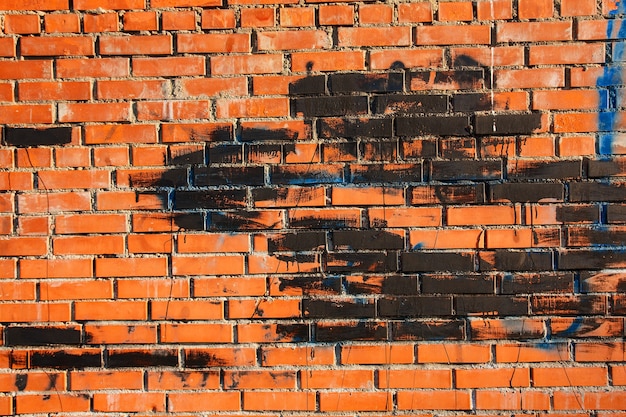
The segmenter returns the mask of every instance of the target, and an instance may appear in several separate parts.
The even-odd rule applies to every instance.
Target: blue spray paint
[[[616,43],[612,52],[612,59],[603,67],[603,73],[596,82],[596,86],[606,88],[599,90],[600,100],[598,123],[598,127],[599,131],[608,133],[602,133],[599,138],[599,148],[598,150],[601,155],[612,155],[615,136],[617,118],[616,105],[616,97],[615,86],[623,84],[624,79],[622,68],[613,64],[623,61],[626,51],[626,43]],[[606,34],[606,39],[626,39],[626,20],[620,21],[613,19],[609,19]],[[626,2],[618,1],[616,4],[617,8],[610,12],[611,17],[626,13]]]

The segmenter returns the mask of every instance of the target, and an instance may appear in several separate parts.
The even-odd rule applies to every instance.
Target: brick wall
[[[624,108],[625,3],[614,0],[339,1],[304,0],[0,0],[0,415],[180,415],[261,416],[502,415],[623,417],[626,406],[625,332],[626,294],[626,118]]]

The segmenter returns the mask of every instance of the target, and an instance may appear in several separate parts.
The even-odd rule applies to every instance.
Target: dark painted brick
[[[421,71],[411,72],[411,85],[415,82],[419,84],[432,84],[435,86],[454,86],[454,89],[481,89],[484,85],[484,73],[482,69],[480,70],[466,70],[444,71]]]
[[[289,94],[297,96],[304,95],[318,95],[326,93],[326,79],[325,75],[316,75],[314,76],[308,76],[294,82],[289,85]]]
[[[540,296],[535,296],[531,297],[531,306],[533,314],[542,315],[573,315],[577,316],[588,315],[602,315],[607,314],[608,304],[607,296],[593,295],[544,295]]]
[[[232,349],[232,354],[224,354],[222,349],[220,348],[213,350],[209,348],[200,348],[196,349],[192,348],[183,348],[184,356],[184,363],[186,368],[228,367],[240,365],[236,359],[239,354],[240,350],[236,348]]]
[[[603,227],[597,227],[593,228],[571,228],[567,230],[568,246],[589,246],[594,247],[604,245],[616,245],[617,242],[626,242],[626,230]]]
[[[243,150],[242,145],[222,144],[210,147],[209,154],[209,162],[213,164],[224,163],[243,163]]]
[[[246,190],[227,190],[222,189],[218,190],[179,191],[174,192],[174,209],[205,209],[212,208],[216,209],[229,208],[245,207],[247,195]]]
[[[556,207],[556,217],[559,222],[566,223],[578,223],[580,222],[589,223],[587,222],[596,223],[600,222],[600,211],[599,206],[595,205],[573,206],[565,205]],[[607,217],[609,217],[611,209],[609,208]]]
[[[388,338],[387,334],[388,330],[385,323],[369,322],[361,322],[355,323],[317,323],[315,329],[316,341],[321,342],[360,341],[386,341]]]
[[[418,280],[416,276],[393,275],[391,276],[374,276],[365,275],[356,277],[347,277],[345,286],[347,294],[374,294],[397,295],[418,295]]]
[[[330,116],[337,116],[367,114],[368,110],[368,99],[364,96],[335,96],[331,97],[306,97],[293,99],[294,104],[294,108],[296,115],[300,113],[305,117]]]
[[[447,113],[448,109],[448,96],[444,95],[413,95],[389,94],[383,95],[375,96],[372,106],[372,113],[379,114],[405,114]]]
[[[392,326],[392,340],[419,340],[428,341],[451,340],[463,340],[465,337],[465,322],[461,320],[421,321],[413,321],[407,320],[400,322],[394,322]]]
[[[626,267],[626,251],[621,250],[601,249],[583,249],[579,250],[564,250],[559,252],[558,263],[559,270],[597,270],[609,268],[622,268]]]
[[[420,277],[421,288],[421,292],[425,294],[485,294],[494,293],[494,275],[474,274],[453,275],[447,274],[425,274]]]
[[[398,117],[396,120],[396,134],[399,136],[420,136],[424,135],[443,136],[468,136],[470,133],[470,122],[468,116],[451,116],[438,115],[434,116],[410,117]]]
[[[79,352],[75,350],[69,351],[30,351],[30,368],[46,368],[69,369],[80,369],[90,367],[102,367],[102,356],[99,349],[83,349]]]
[[[119,350],[113,349],[108,351],[107,362],[107,367],[111,368],[130,367],[161,367],[159,366],[174,367],[179,365],[178,352],[173,349],[138,350]]]
[[[316,196],[319,190],[317,188],[303,187],[283,187],[281,188],[255,188],[251,189],[253,202],[255,203],[264,202],[264,203],[275,202],[278,200],[286,200],[288,195],[290,199],[293,194],[293,203],[289,203],[290,206],[297,207],[301,205],[306,206],[308,201]]]
[[[383,298],[378,301],[378,309],[380,317],[440,317],[452,315],[452,298],[444,296],[416,296],[412,297],[405,297]]]
[[[343,170],[336,167],[331,167],[328,165],[319,164],[319,165],[308,164],[303,168],[300,166],[272,166],[270,175],[271,183],[274,184],[307,185],[319,184],[340,183],[344,182]]]
[[[148,171],[132,172],[128,175],[128,179],[130,187],[183,187],[189,185],[187,168],[173,168],[167,170],[164,172],[157,172],[153,173]]]
[[[387,118],[383,119],[351,119],[329,118],[323,118],[318,121],[318,136],[322,138],[329,138],[342,137],[346,138],[363,137],[370,137],[374,138],[387,137],[391,137],[393,133],[393,128],[392,119]]]
[[[187,213],[183,214],[174,214],[174,221],[178,228],[186,230],[205,230],[205,221],[204,217],[202,213]]]
[[[544,271],[553,269],[553,256],[552,252],[529,251],[503,250],[498,250],[494,251],[486,251],[479,254],[480,271],[491,271],[495,270],[504,271]]]
[[[335,249],[348,250],[381,250],[385,249],[390,250],[404,248],[404,236],[382,230],[345,230],[343,231],[334,231],[332,236]]]
[[[272,140],[283,141],[291,141],[299,139],[299,132],[288,129],[266,129],[247,127],[243,127],[238,138],[241,142],[266,141]]]
[[[485,203],[485,184],[473,184],[471,185],[433,185],[422,187],[415,187],[412,191],[412,204],[416,205],[423,204],[460,204]]]
[[[454,161],[430,161],[430,176],[432,180],[439,181],[448,181],[471,180],[479,181],[498,180],[502,178],[502,160],[456,160]]]
[[[168,165],[176,165],[199,164],[203,164],[206,162],[205,158],[205,154],[204,150],[202,150],[181,154],[175,154],[173,148],[168,148],[169,158]]]
[[[366,253],[362,252],[358,253],[352,253],[334,252],[326,254],[326,271],[333,273],[336,272],[394,272],[398,270],[398,257],[396,252],[391,251],[386,253],[376,252]]]
[[[376,304],[371,300],[362,299],[352,300],[332,300],[310,299],[304,299],[302,302],[302,311],[304,317],[313,318],[374,318],[376,314]]]
[[[288,294],[305,295],[337,295],[341,293],[343,288],[341,276],[328,276],[324,278],[321,278],[313,276],[285,276],[277,278],[280,291]]]
[[[437,157],[438,153],[437,146],[437,139],[425,139],[421,138],[417,139],[412,139],[404,138],[401,143],[402,155],[404,159],[419,158],[417,159],[426,158],[432,158]]]
[[[370,162],[375,161],[388,162],[392,162],[398,159],[398,148],[399,144],[397,140],[384,140],[382,141],[361,141],[359,147],[359,151],[361,159]]]
[[[541,114],[537,113],[532,114],[492,115],[477,115],[475,121],[475,133],[478,135],[529,134],[541,127]]]
[[[499,316],[512,316],[527,315],[529,312],[529,302],[527,297],[519,297],[495,295],[480,295],[476,296],[454,296],[455,313],[459,315]]]
[[[319,231],[304,231],[296,233],[284,233],[277,235],[270,235],[267,240],[269,252],[286,251],[298,252],[305,251],[311,251],[320,248],[326,248],[326,233]]]
[[[454,112],[469,112],[491,110],[492,106],[490,94],[478,93],[467,93],[465,94],[455,94],[452,98],[452,104]]]
[[[580,274],[580,292],[585,293],[608,292],[615,292],[626,293],[626,274],[624,274],[620,271],[608,271],[604,272],[590,271],[582,271]]]
[[[600,161],[596,160],[592,160],[588,161],[587,175],[591,178],[599,178],[613,176],[623,176],[626,172],[626,159],[621,158],[616,160],[604,160]]]
[[[213,212],[209,214],[208,224],[208,228],[212,230],[228,231],[247,230],[256,230],[275,229],[283,225],[281,221],[273,223],[264,218],[264,211],[258,211],[238,210],[240,211],[228,212]]]
[[[500,183],[489,185],[490,201],[506,201],[514,203],[542,202],[548,202],[563,201],[565,193],[564,185],[559,183]]]
[[[548,293],[565,293],[574,291],[574,273],[558,273],[505,274],[501,277],[500,292],[503,294],[508,294],[512,295],[519,294]]]
[[[611,204],[607,206],[607,223],[626,223],[626,205],[621,205]],[[593,206],[596,212],[598,211],[597,207]]]
[[[389,72],[381,74],[345,73],[338,73],[329,75],[329,83],[331,93],[373,92],[402,92],[404,85],[404,72]]]
[[[563,161],[521,161],[514,164],[509,164],[508,171],[508,177],[512,179],[522,179],[526,180],[539,179],[551,179],[549,180],[578,178],[582,176],[582,161],[569,160]]]
[[[622,318],[592,317],[577,317],[573,319],[564,319],[571,320],[571,324],[565,328],[557,327],[561,320],[552,319],[551,323],[551,336],[554,338],[573,338],[596,337],[601,334],[601,337],[621,337],[623,333],[623,325]],[[624,315],[623,311],[615,314]]]
[[[5,346],[34,346],[57,345],[77,345],[81,343],[81,332],[79,328],[73,327],[64,328],[58,327],[6,327],[4,341]]]
[[[396,164],[382,163],[380,164],[372,164],[362,165],[353,164],[349,166],[351,183],[375,183],[422,182],[422,163],[412,164]]]
[[[245,185],[256,186],[263,185],[265,180],[263,167],[218,167],[210,166],[208,167],[202,167],[194,168],[193,172],[194,184],[198,186],[238,185]]]
[[[358,221],[351,218],[348,219],[340,217],[336,218],[321,218],[312,214],[311,216],[305,216],[289,219],[289,224],[292,228],[305,229],[320,229],[329,230],[358,227]]]
[[[71,143],[72,127],[31,128],[19,127],[4,127],[4,144],[10,146],[21,147],[19,148],[53,145],[61,145]]]
[[[530,326],[528,318],[505,318],[496,320],[498,327],[494,329],[492,321],[480,319],[471,322],[471,329],[470,340],[487,340],[491,339],[506,340],[521,340],[544,339],[546,335],[543,327],[535,326],[536,321],[530,319]]]
[[[352,141],[348,142],[344,142],[322,143],[322,153],[324,161],[353,161],[357,160],[358,156],[358,147],[356,141]]]
[[[425,272],[448,271],[460,271],[469,272],[474,271],[474,255],[470,253],[434,252],[411,252],[407,253],[402,253],[402,271],[407,272]]]
[[[574,182],[568,184],[570,195],[570,201],[575,202],[591,202],[595,201],[606,202],[616,202],[626,200],[626,183],[615,183],[611,184],[594,182]]]

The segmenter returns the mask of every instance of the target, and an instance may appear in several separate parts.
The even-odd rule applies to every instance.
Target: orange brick
[[[276,411],[280,410],[291,411],[314,411],[316,406],[315,393],[313,392],[283,391],[244,391],[243,396],[243,409],[246,411]]]
[[[84,31],[87,33],[114,32],[119,31],[119,19],[117,13],[103,13],[101,14],[84,14],[83,19]]]
[[[205,57],[164,57],[156,58],[153,57],[149,58],[132,58],[133,70],[133,75],[138,76],[154,77],[161,76],[174,76],[197,75],[204,75],[206,71]]]
[[[7,257],[18,256],[29,256],[44,255],[47,251],[47,242],[45,238],[37,237],[11,237],[0,239],[0,256]]]
[[[172,236],[168,234],[132,234],[127,237],[128,252],[133,253],[172,253],[173,243]]]
[[[147,124],[132,124],[128,125],[120,124],[108,124],[106,125],[90,125],[85,127],[85,144],[100,144],[123,143],[155,143],[157,140],[156,126]]]
[[[624,406],[626,403],[626,392],[622,391],[618,391],[616,392],[589,392],[584,394],[584,405],[585,409],[594,410],[623,410]]]
[[[562,91],[537,91],[533,92],[533,109],[538,110],[592,110],[603,106],[605,107],[609,105],[601,102],[600,96],[596,90],[564,90]]]
[[[572,64],[603,63],[605,59],[604,52],[604,48],[602,44],[571,43],[566,45],[533,45],[529,47],[529,65],[549,65]]]
[[[433,227],[440,226],[442,221],[442,213],[440,208],[420,207],[412,207],[408,208],[400,208],[386,209],[372,208],[368,209],[370,227]]]
[[[129,36],[100,36],[99,43],[99,51],[101,55],[167,55],[172,53],[172,39],[170,35],[131,35]]]
[[[182,298],[189,297],[190,290],[189,287],[189,282],[187,279],[159,278],[152,277],[149,279],[140,279],[136,280],[124,279],[117,280],[117,298],[121,299],[128,298]]]
[[[48,396],[40,395],[22,395],[16,396],[16,406],[15,410],[17,414],[44,413],[86,412],[90,411],[90,399],[83,395],[64,393],[58,393]]]
[[[81,214],[79,215],[60,215],[55,217],[55,232],[59,234],[77,234],[100,233],[118,233],[126,231],[127,216],[123,214]]]
[[[5,57],[14,57],[16,52],[15,47],[15,43],[13,38],[8,37],[6,38],[0,38],[0,56]]]
[[[484,25],[458,26],[420,26],[416,28],[417,34],[417,45],[468,45],[489,44],[491,41],[491,34],[488,26]]]
[[[254,28],[263,27],[270,27],[275,26],[276,22],[275,15],[275,8],[245,8],[241,10],[241,16],[240,18],[242,27],[250,27]]]
[[[491,64],[499,66],[507,66],[524,65],[524,49],[519,46],[505,46],[503,47],[493,47],[489,48],[485,47],[459,47],[451,48],[453,62],[457,62],[458,59],[463,57],[470,58],[481,64],[486,66]],[[533,68],[525,68],[525,70],[533,72]]]
[[[61,372],[41,372],[31,371],[26,374],[22,373],[10,374],[0,374],[0,390],[3,392],[11,392],[16,390],[16,387],[22,385],[19,391],[48,391],[52,390],[61,391],[65,391],[66,387],[65,383],[66,377],[65,373]]]
[[[109,389],[128,389],[130,390],[143,388],[143,372],[133,370],[129,371],[70,371],[70,389],[74,391],[87,391]]]
[[[109,344],[153,344],[157,343],[157,325],[144,325],[140,324],[124,325],[107,324],[103,325],[91,325],[87,324],[84,328],[87,343],[96,345]]]
[[[161,14],[162,22],[162,30],[194,30],[196,27],[196,15],[194,11],[180,11],[172,12],[166,11]]]
[[[489,345],[463,344],[438,344],[419,344],[417,347],[417,363],[482,363],[489,362],[491,358],[491,350]]]
[[[80,33],[80,19],[78,14],[48,14],[44,16],[44,27],[46,32],[51,33]]]
[[[122,412],[133,412],[149,410],[154,412],[165,411],[165,393],[150,393],[143,392],[139,393],[95,393],[93,396],[93,411]]]
[[[0,278],[16,278],[16,267],[17,265],[16,260],[12,259],[3,259],[5,260],[0,260]]]
[[[14,104],[12,105],[0,105],[0,123],[5,124],[28,124],[39,123],[46,124],[53,123],[52,109],[50,105],[40,104]]]
[[[153,11],[136,11],[132,12],[126,12],[123,16],[123,26],[124,30],[129,31],[153,31],[158,30],[157,14]]]
[[[222,411],[236,411],[241,409],[240,393],[236,392],[196,392],[192,393],[168,393],[168,403],[167,412],[193,412]]]
[[[88,299],[113,299],[113,283],[109,280],[73,280],[69,279],[59,281],[51,280],[40,283],[40,296],[42,300],[65,300]]]
[[[92,56],[95,54],[94,43],[94,39],[90,36],[56,37],[26,37],[22,38],[20,43],[21,49],[21,53],[25,56]]]
[[[256,118],[273,117],[280,117],[289,115],[289,103],[287,98],[250,98],[246,99],[216,99],[216,110],[218,118],[233,118],[252,117]]]
[[[259,33],[257,37],[258,47],[261,50],[265,50],[269,51],[276,50],[283,50],[322,49],[331,47],[331,41],[326,32],[319,30],[300,30],[298,31],[287,31]]]
[[[441,369],[428,369],[430,370],[417,369],[403,370],[378,370],[377,380],[378,388],[423,389],[448,389],[452,388],[452,371]]]
[[[438,17],[440,21],[469,21],[473,20],[473,7],[471,2],[463,1],[459,1],[455,2],[442,2],[439,4]]]
[[[341,364],[410,364],[414,362],[414,350],[413,345],[388,345],[384,346],[370,345],[359,345],[357,346],[344,346],[341,350]]]
[[[470,321],[471,340],[491,340],[489,339],[501,340],[511,338],[519,339],[538,338],[544,337],[545,331],[545,324],[543,320],[533,319],[486,319],[474,320]]]
[[[25,149],[17,149],[15,161],[17,167],[23,168],[46,167],[50,167],[52,164],[52,156],[51,149],[35,149],[27,148]]]
[[[559,41],[567,41],[573,39],[571,22],[560,22],[516,22],[514,23],[510,22],[498,23],[496,35],[498,42],[536,42]]]
[[[554,12],[553,1],[551,0],[519,0],[518,10],[519,18],[522,19],[536,19],[553,17]]]
[[[27,78],[38,79],[52,79],[52,60],[29,60],[27,61],[4,61],[0,62],[0,79],[7,80],[14,80]]]
[[[352,25],[354,18],[354,7],[349,5],[321,5],[319,8],[318,17],[320,25]]]
[[[244,270],[244,256],[229,255],[223,256],[218,255],[212,256],[207,255],[194,257],[186,256],[176,256],[172,257],[172,271],[173,275],[228,275],[243,274]]]
[[[577,16],[596,15],[596,2],[593,0],[562,0],[561,5],[560,12],[561,10],[561,16]]]
[[[111,192],[101,192],[97,193],[97,210],[116,210],[120,209],[127,210],[137,210],[141,209],[148,210],[158,210],[163,208],[164,202],[159,194],[138,194],[134,192],[120,192],[115,191]]]
[[[476,392],[476,408],[488,410],[544,410],[550,408],[550,396],[548,393],[536,391],[523,391],[525,392],[480,390]]]
[[[95,269],[97,277],[132,277],[155,276],[167,276],[167,258],[100,258],[95,260]]]
[[[61,168],[72,167],[86,167],[90,165],[91,158],[90,153],[90,149],[80,147],[82,148],[60,148],[54,150],[55,154],[56,166]]]
[[[229,343],[233,342],[233,325],[213,323],[208,324],[202,323],[183,323],[179,324],[160,324],[160,342],[165,343]]]
[[[449,226],[486,225],[510,225],[520,223],[521,216],[519,207],[511,206],[474,206],[472,207],[448,207],[447,212],[447,221]]]
[[[433,13],[431,3],[427,2],[419,2],[417,3],[404,3],[398,4],[398,21],[401,23],[414,23],[431,22],[433,18]]]
[[[192,100],[180,101],[169,100],[158,102],[141,102],[137,103],[136,110],[138,120],[174,120],[197,119],[205,119],[210,117],[209,101],[190,101]]]
[[[390,69],[400,61],[406,68],[419,67],[424,67],[431,68],[441,67],[443,63],[443,50],[438,48],[430,49],[424,50],[419,49],[415,50],[398,49],[372,50],[370,53],[370,64],[373,69]]]
[[[57,77],[60,78],[116,78],[127,77],[130,73],[130,64],[127,58],[95,58],[90,59],[61,59],[56,61]],[[37,77],[40,78],[48,78],[46,77]],[[0,74],[2,73],[0,66]]]
[[[558,138],[558,155],[561,157],[565,157],[586,156],[595,154],[595,138],[592,136],[566,136]]]
[[[41,259],[20,259],[20,278],[84,278],[93,276],[92,259],[51,259],[47,260]]]
[[[69,236],[67,237],[60,237],[54,238],[52,242],[53,246],[53,251],[55,255],[91,255],[105,255],[120,254],[124,253],[124,240],[123,236]]]
[[[77,301],[74,305],[74,319],[79,321],[86,320],[147,320],[147,303],[144,301]]]
[[[234,389],[238,390],[253,389],[273,389],[277,390],[284,389],[296,389],[296,372],[292,370],[263,371],[229,370],[225,370],[223,376],[224,380],[223,384],[225,389]]]
[[[311,7],[292,7],[290,8],[279,8],[279,15],[280,25],[284,27],[300,27],[315,26],[315,9]]]
[[[493,388],[500,387],[504,388],[509,387],[530,387],[530,370],[527,368],[502,368],[492,369],[482,368],[480,369],[459,369],[455,370],[455,379],[457,388]]]
[[[465,390],[411,390],[409,391],[398,391],[397,396],[398,409],[403,410],[471,410],[471,400],[469,392]]]
[[[405,205],[405,198],[404,189],[398,188],[376,187],[365,187],[361,188],[347,187],[332,187],[331,192],[331,201],[333,205],[365,206],[376,205]]]
[[[578,362],[618,362],[623,361],[626,356],[626,344],[621,342],[616,342],[596,343],[592,342],[588,343],[584,342],[574,344],[574,359]]]
[[[250,274],[289,273],[317,272],[321,270],[321,261],[318,256],[315,255],[302,257],[295,257],[292,259],[287,260],[283,257],[279,257],[270,255],[250,255],[248,258],[248,269]]]
[[[527,68],[523,70],[495,70],[496,84],[497,88],[530,88],[553,87],[563,87],[565,84],[565,74],[562,68]]]
[[[393,6],[381,4],[364,4],[359,6],[359,20],[361,24],[391,24],[393,20]]]
[[[35,34],[40,33],[41,29],[40,16],[35,14],[15,15],[9,15],[4,15],[4,30],[6,34]]]
[[[222,301],[182,300],[170,300],[166,301],[151,301],[151,318],[154,320],[218,320],[224,318],[224,307]]]
[[[236,25],[235,15],[234,10],[226,9],[204,9],[202,12],[201,23],[202,29],[223,29],[234,28]]]
[[[220,140],[225,136],[230,136],[232,129],[232,125],[228,123],[171,123],[171,124],[161,124],[161,131],[162,141],[166,143],[197,141],[215,141]]]
[[[555,387],[592,386],[607,386],[608,382],[608,373],[606,367],[570,367],[561,366],[554,368],[533,368],[532,373],[533,387]]]
[[[107,0],[106,4],[106,8],[112,10],[118,10],[141,9],[145,8],[145,0]],[[102,8],[102,0],[76,0],[74,6],[75,10],[94,10]]]
[[[374,385],[374,371],[370,369],[366,370],[362,369],[345,369],[340,372],[336,370],[308,370],[300,373],[301,383],[302,389],[324,389],[330,387],[342,387],[342,389],[373,389]]]
[[[265,346],[261,348],[261,362],[263,366],[278,366],[282,365],[297,366],[330,365],[335,364],[335,354],[332,346],[317,346],[303,347],[299,346],[283,347]]]
[[[513,13],[512,4],[512,0],[491,0],[487,1],[481,1],[477,2],[477,12],[478,20],[508,20],[512,19]]]
[[[44,322],[62,322],[70,320],[70,307],[68,303],[44,303],[40,302],[35,304],[25,303],[21,303],[19,309],[16,309],[14,304],[0,304],[0,320],[4,322],[29,323]]]
[[[409,27],[372,27],[368,28],[338,28],[338,42],[340,47],[353,46],[409,46],[412,42],[411,32]]]
[[[478,229],[464,229],[436,230],[420,229],[420,230],[410,230],[410,245],[412,248],[425,249],[440,249],[481,248],[485,248],[485,234],[484,230]]]
[[[60,122],[99,122],[129,121],[131,116],[131,109],[128,103],[59,103],[58,108],[58,116]]]

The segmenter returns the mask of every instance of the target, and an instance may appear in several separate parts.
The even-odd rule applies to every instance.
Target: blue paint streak
[[[610,95],[615,96],[614,86],[623,84],[623,74],[620,68],[614,66],[607,63],[604,67],[602,76],[596,81],[596,87],[608,87],[608,90],[599,90],[600,98],[598,125],[600,131],[609,133],[600,136],[599,148],[598,150],[601,155],[611,155],[615,139],[615,130],[618,112],[616,112],[615,105]],[[615,36],[615,32],[617,20],[610,19],[607,26],[606,39],[622,39],[626,38],[626,21],[619,22],[620,26],[617,30],[617,36]],[[615,44],[613,52],[612,62],[616,62],[623,61],[626,53],[626,44],[622,42]],[[617,4],[617,9],[610,12],[611,17],[626,13],[626,2],[620,1]]]

